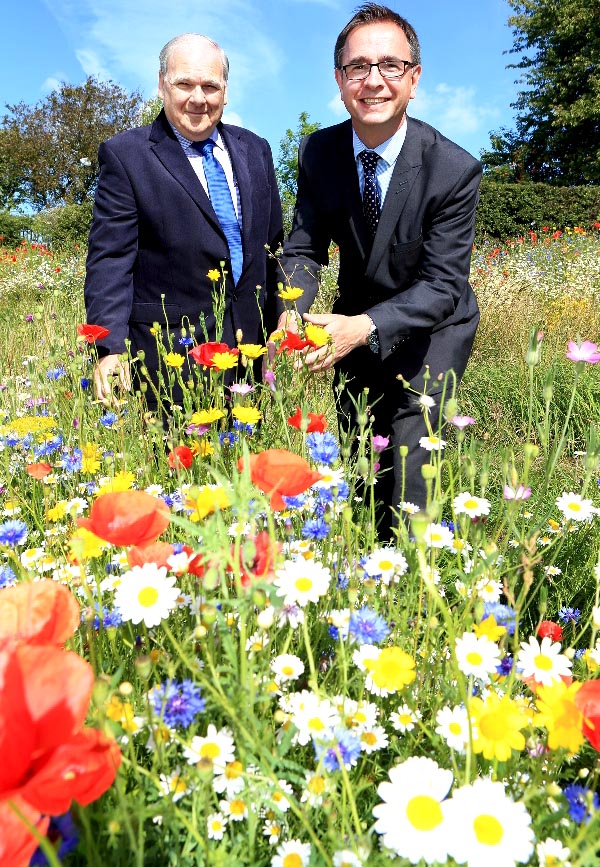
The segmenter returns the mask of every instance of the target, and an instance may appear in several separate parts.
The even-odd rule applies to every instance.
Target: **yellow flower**
[[[190,423],[194,425],[208,425],[224,417],[225,414],[223,410],[214,407],[194,412],[191,418]]]
[[[71,557],[79,562],[83,562],[101,556],[102,552],[109,546],[109,543],[99,538],[94,534],[85,528],[81,527],[74,533],[69,542],[69,546]]]
[[[298,287],[285,287],[281,284],[279,284],[280,288],[278,294],[281,299],[292,302],[295,301],[303,295],[304,290]]]
[[[504,626],[498,625],[493,615],[490,615],[483,619],[480,623],[473,626],[473,630],[477,637],[486,636],[491,641],[495,643],[501,637],[505,634],[507,630]]]
[[[178,353],[170,352],[165,355],[165,363],[170,367],[177,368],[177,369],[181,368],[185,361],[185,357]]]
[[[312,324],[307,324],[305,328],[305,337],[317,347],[321,347],[331,342],[331,335],[323,327]]]
[[[109,704],[105,712],[108,718],[120,724],[125,731],[132,734],[140,728],[139,724],[134,719],[134,708],[127,702],[123,702],[116,696],[112,696]]]
[[[102,454],[102,450],[94,443],[88,443],[82,447],[82,472],[91,474],[96,472],[100,466],[100,458]]]
[[[571,753],[577,752],[585,742],[582,730],[583,715],[575,704],[575,697],[582,684],[578,682],[573,682],[568,686],[561,679],[548,686],[539,686],[536,701],[539,712],[536,719],[536,724],[546,727],[548,734],[548,746],[552,749],[565,748]]]
[[[63,500],[56,503],[55,506],[48,509],[47,516],[48,520],[52,522],[57,522],[64,518],[66,514],[67,501]]]
[[[384,689],[389,692],[396,692],[413,681],[416,676],[414,659],[398,647],[385,647],[379,654],[376,659],[366,659],[364,663],[366,669],[369,673],[374,684],[380,689]]]
[[[525,736],[519,731],[529,725],[525,710],[507,696],[500,698],[494,693],[489,693],[485,700],[476,697],[471,699],[468,704],[468,709],[473,727],[473,749],[476,754],[482,753],[484,757],[489,760],[496,759],[500,761],[507,761],[510,757],[513,749],[522,750],[525,746]]]
[[[221,277],[221,273],[216,269],[211,269],[207,274],[208,279],[212,282],[217,282]]]
[[[232,409],[232,414],[240,423],[244,424],[255,425],[261,418],[261,414],[259,410],[251,406],[237,406]]]
[[[212,365],[217,369],[221,371],[227,370],[236,367],[238,362],[237,354],[230,352],[216,352],[212,357]]]
[[[255,344],[239,344],[238,348],[244,357],[253,360],[259,358],[267,352],[267,347]]]
[[[55,419],[49,416],[23,416],[0,426],[0,435],[14,434],[18,436],[23,436],[27,434],[42,434],[53,430],[57,427],[57,423]]]
[[[194,488],[188,491],[185,504],[187,508],[193,510],[190,519],[196,522],[203,519],[214,512],[229,507],[230,503],[229,497],[224,488],[218,485],[205,485],[198,488]]]
[[[114,478],[104,480],[96,493],[96,497],[109,492],[117,492],[131,489],[135,480],[135,475],[129,471],[123,470],[115,474]]]
[[[192,451],[195,455],[199,455],[202,457],[207,457],[213,455],[215,450],[210,441],[203,439],[196,443],[192,447]]]

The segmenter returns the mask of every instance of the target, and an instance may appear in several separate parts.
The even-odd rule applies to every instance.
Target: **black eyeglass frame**
[[[357,63],[357,62],[344,65],[339,68],[346,74],[347,80],[352,81],[359,81],[367,79],[369,77],[372,67],[377,67],[379,73],[382,78],[389,80],[400,80],[406,73],[407,69],[415,67],[417,64],[411,61],[403,60],[393,61],[386,60],[375,63]],[[382,72],[380,66],[385,63],[391,63],[404,64],[404,70],[398,75],[387,75]],[[366,75],[362,76],[359,78],[350,78],[346,70],[350,67],[359,65],[369,67]]]

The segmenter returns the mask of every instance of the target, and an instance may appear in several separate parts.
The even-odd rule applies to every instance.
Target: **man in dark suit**
[[[391,506],[397,509],[403,500],[424,508],[427,488],[420,469],[430,455],[418,442],[428,434],[423,413],[427,409],[434,431],[439,423],[440,378],[451,368],[460,379],[470,353],[479,318],[478,306],[468,281],[481,167],[478,161],[427,124],[406,116],[407,105],[415,95],[421,71],[419,40],[410,24],[390,9],[370,3],[362,6],[339,35],[335,49],[335,77],[351,121],[310,134],[300,146],[297,200],[293,225],[280,262],[291,284],[305,289],[297,304],[306,321],[325,326],[333,344],[308,353],[305,360],[312,371],[325,370],[335,362],[337,380],[347,378],[339,406],[341,421],[355,419],[354,400],[366,390],[374,419],[373,433],[391,437],[391,447],[382,455],[382,470],[388,464],[391,471],[381,474],[374,491],[380,506],[380,538],[388,537],[392,522]],[[339,293],[331,314],[311,315],[307,312],[317,293],[319,268],[328,263],[328,249],[332,241],[340,248]],[[428,398],[421,402],[404,384],[421,393],[426,379]],[[285,326],[290,314],[280,313],[279,327]]]
[[[182,327],[195,326],[197,341],[203,342],[202,319],[210,341],[218,338],[233,348],[240,334],[244,343],[263,343],[263,311],[275,302],[276,264],[267,254],[266,245],[275,252],[283,237],[281,208],[270,147],[265,140],[242,128],[220,123],[227,97],[228,60],[222,49],[208,37],[185,33],[171,40],[161,51],[158,92],[164,108],[152,125],[128,131],[102,144],[99,150],[100,173],[89,242],[85,295],[88,322],[109,328],[110,334],[98,343],[99,359],[94,378],[98,399],[109,402],[114,375],[126,389],[130,387],[129,365],[121,359],[129,339],[133,358],[143,349],[147,369],[156,381],[160,361],[152,325],[160,322],[163,343],[167,346],[170,334],[175,352],[186,353],[179,344]],[[219,270],[224,261],[226,273],[222,330],[218,335],[209,271]],[[149,404],[155,409],[156,400],[148,389]]]

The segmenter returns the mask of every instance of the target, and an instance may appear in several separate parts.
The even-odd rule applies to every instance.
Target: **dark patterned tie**
[[[231,194],[224,169],[213,153],[214,142],[211,138],[207,140],[193,143],[192,147],[202,155],[204,171],[207,183],[210,200],[228,242],[232,272],[235,284],[237,284],[242,271],[243,259],[243,252],[240,227],[235,211]]]
[[[380,202],[378,189],[376,179],[376,167],[379,159],[379,155],[373,151],[362,150],[359,154],[363,167],[364,175],[363,204],[363,211],[367,224],[372,236],[375,236],[380,215]]]

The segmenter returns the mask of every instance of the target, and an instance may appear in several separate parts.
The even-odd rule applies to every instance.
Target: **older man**
[[[106,327],[111,333],[98,344],[100,360],[95,371],[96,394],[103,402],[109,400],[115,374],[124,388],[130,387],[129,366],[120,358],[129,340],[133,357],[143,349],[145,363],[156,385],[160,363],[153,323],[160,323],[159,340],[181,352],[181,328],[193,325],[201,342],[204,328],[210,340],[216,337],[234,347],[240,332],[245,343],[261,342],[265,309],[272,303],[276,286],[276,268],[265,247],[275,251],[282,240],[282,216],[271,152],[267,141],[242,128],[220,122],[227,99],[228,60],[223,50],[207,36],[186,33],[172,39],[161,51],[158,91],[164,108],[152,125],[123,133],[102,144],[99,150],[100,174],[89,241],[85,295],[88,322]],[[215,309],[209,271],[218,270],[224,261],[226,277],[221,311]],[[151,388],[147,395],[151,407],[159,403]],[[177,389],[169,398],[182,399]]]
[[[334,47],[335,77],[350,121],[313,133],[300,146],[298,192],[293,226],[281,263],[292,284],[306,290],[297,304],[306,321],[324,325],[333,343],[306,355],[311,370],[323,370],[335,362],[337,379],[346,378],[339,413],[344,424],[355,417],[355,402],[367,388],[374,421],[374,433],[390,437],[392,445],[381,461],[390,468],[374,489],[380,505],[380,534],[387,538],[393,521],[390,507],[398,508],[402,499],[424,507],[427,491],[420,467],[430,456],[418,443],[427,433],[421,405],[405,384],[420,392],[427,372],[428,408],[434,429],[439,421],[440,377],[452,369],[459,379],[468,360],[479,318],[477,304],[468,281],[481,167],[478,161],[427,124],[406,116],[407,105],[414,98],[421,72],[419,41],[410,23],[389,8],[370,3],[361,6],[341,32]],[[327,262],[331,240],[340,250],[339,293],[332,314],[310,315],[306,313],[316,295],[319,268]]]

